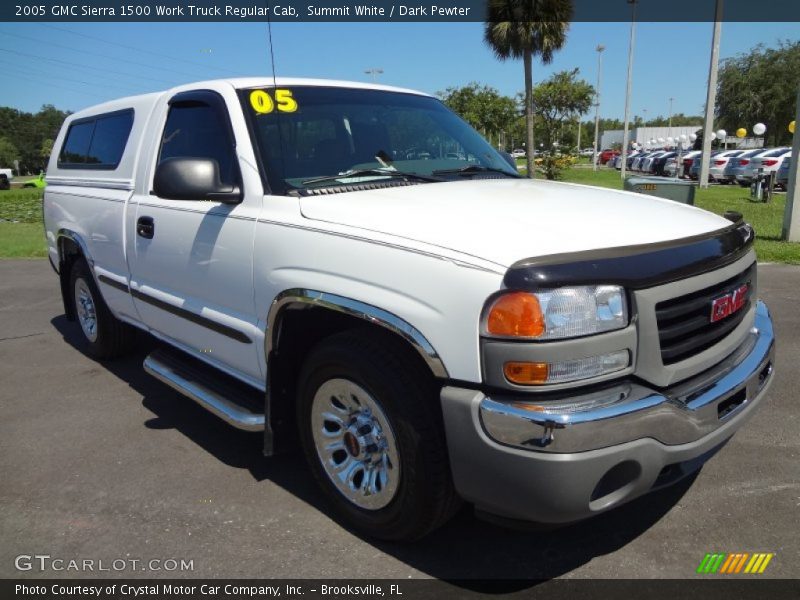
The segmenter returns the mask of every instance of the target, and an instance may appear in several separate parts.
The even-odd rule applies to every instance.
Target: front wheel
[[[406,348],[392,338],[366,331],[340,333],[322,341],[307,358],[300,377],[297,409],[301,443],[315,479],[340,517],[356,530],[373,537],[391,540],[412,540],[420,538],[447,520],[459,505],[452,483],[436,388],[430,375],[408,355]]]

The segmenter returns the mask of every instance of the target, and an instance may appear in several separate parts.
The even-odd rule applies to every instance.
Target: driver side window
[[[198,102],[174,103],[170,108],[161,141],[158,163],[169,158],[203,158],[217,160],[221,183],[233,186],[238,183],[238,168],[235,151],[227,125],[219,111],[210,105]]]

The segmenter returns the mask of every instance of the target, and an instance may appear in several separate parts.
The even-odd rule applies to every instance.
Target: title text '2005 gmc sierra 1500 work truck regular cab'
[[[89,353],[101,359],[121,355],[129,346],[134,326],[166,342],[145,359],[145,370],[236,427],[263,432],[266,455],[300,443],[317,482],[341,519],[364,533],[387,539],[417,539],[445,521],[463,500],[500,519],[560,523],[582,520],[694,473],[752,415],[772,380],[774,344],[770,314],[757,295],[757,268],[750,225],[666,200],[613,190],[521,178],[513,165],[435,97],[409,90],[338,81],[253,78],[204,82],[101,104],[67,117],[48,165],[44,207],[49,257],[59,276],[66,314],[80,326]]]

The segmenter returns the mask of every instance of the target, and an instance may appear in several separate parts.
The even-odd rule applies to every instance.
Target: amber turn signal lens
[[[545,332],[545,321],[541,309],[539,301],[535,295],[523,292],[512,292],[501,296],[492,304],[487,320],[487,330],[489,334],[495,335],[521,337],[539,337]]]
[[[504,374],[509,381],[516,384],[527,385],[543,384],[547,381],[549,372],[549,367],[547,363],[516,362],[509,362],[504,364]]]

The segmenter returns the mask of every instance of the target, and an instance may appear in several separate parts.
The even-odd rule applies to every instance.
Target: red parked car
[[[604,165],[608,163],[608,161],[615,157],[621,155],[620,151],[616,150],[609,149],[605,149],[600,152],[598,159],[600,164]]]

